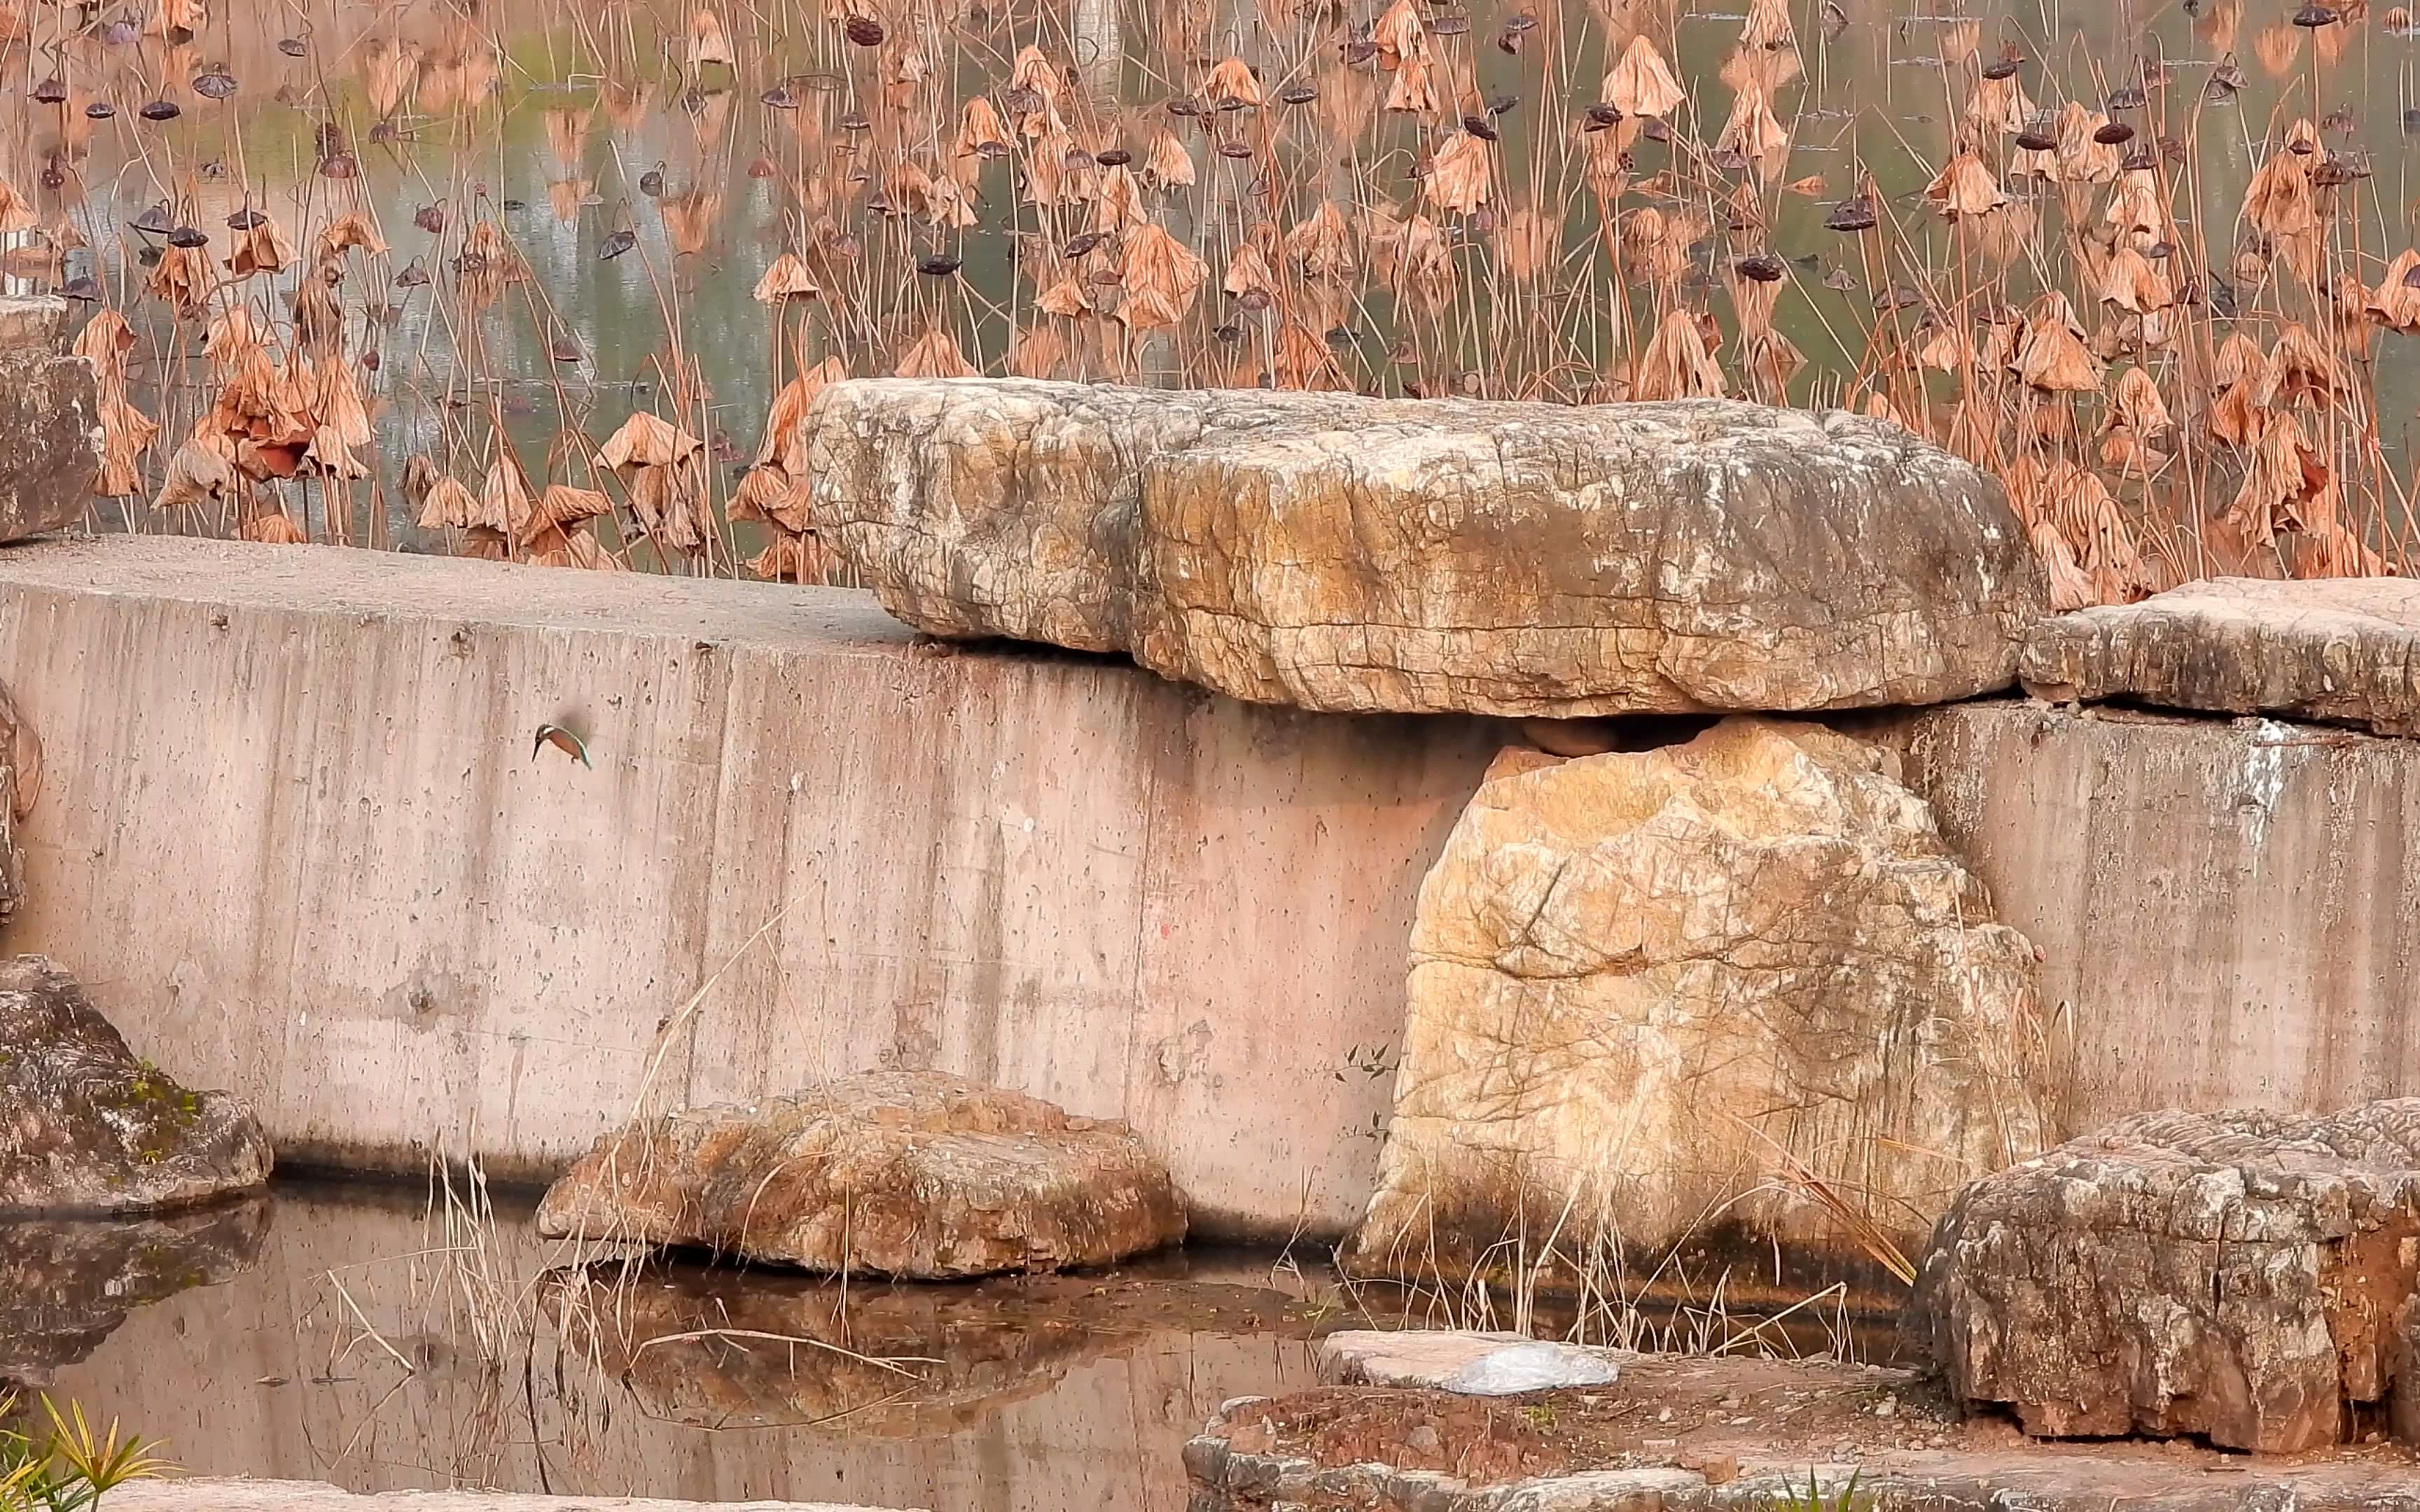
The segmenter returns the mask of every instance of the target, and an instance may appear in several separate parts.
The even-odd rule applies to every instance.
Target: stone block
[[[1243,391],[1172,392],[1013,380],[868,379],[826,388],[805,422],[816,525],[896,616],[936,636],[1007,637],[1130,655],[1145,668],[1244,699],[1330,711],[1462,712],[1518,716],[1823,709],[1940,702],[2009,687],[2019,638],[2046,602],[2041,577],[1997,481],[1888,422],[1716,401],[1575,407]]]

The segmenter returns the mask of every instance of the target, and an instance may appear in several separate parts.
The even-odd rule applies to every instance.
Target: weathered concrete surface
[[[2269,720],[2167,717],[2093,707],[2075,714],[2015,700],[1974,703],[1854,724],[1900,749],[1905,781],[1931,803],[1947,841],[1989,885],[2000,918],[2038,946],[2042,1003],[2071,1061],[2055,1081],[2062,1137],[2148,1109],[2252,1107],[2319,1113],[2376,1098],[2420,1095],[2420,743]]]
[[[1943,1220],[1924,1258],[1910,1320],[1959,1401],[2011,1408],[2029,1433],[2058,1438],[2198,1435],[2220,1446],[2279,1454],[2335,1445],[2355,1405],[2380,1410],[2402,1392],[2397,1377],[2397,1326],[2420,1286],[2420,1100],[2400,1098],[2320,1116],[2162,1112],[2136,1116],[1966,1186]]]
[[[418,1171],[427,1145],[482,1153],[492,1176],[544,1181],[637,1108],[740,1100],[876,1066],[934,1066],[1130,1123],[1187,1196],[1197,1234],[1341,1235],[1366,1210],[1404,1022],[1404,973],[1420,882],[1512,726],[1493,720],[1318,717],[1237,704],[1094,659],[1013,648],[922,647],[860,594],[120,536],[0,551],[0,674],[48,747],[42,795],[20,828],[29,894],[0,949],[53,950],[79,969],[141,1056],[248,1098],[285,1158]],[[2302,725],[2057,709],[2015,699],[1842,720],[1889,746],[2006,922],[2036,943],[2044,1014],[2069,1056],[2055,1083],[2062,1134],[2159,1106],[2324,1108],[2420,1091],[2420,744]],[[537,724],[567,716],[590,737],[595,771],[531,743]]]
[[[9,439],[5,452],[0,452],[0,544],[66,528],[85,515],[101,456],[101,437],[95,372],[87,360],[66,355],[66,301],[51,297],[0,295],[0,435]]]
[[[2044,1149],[2048,1067],[2030,944],[1994,920],[1990,895],[1942,841],[1926,806],[1883,770],[1886,752],[1820,726],[1734,715],[1681,746],[1562,761],[1525,749],[1499,757],[1425,882],[1411,942],[1408,1026],[1377,1190],[1346,1257],[1356,1273],[1425,1279],[1529,1263],[1551,1233],[1563,1256],[1617,1257],[1644,1270],[1714,1225],[1765,1239],[1855,1248],[1830,1209],[1789,1185],[1811,1178],[1906,1249],[1917,1248],[1962,1182]]]
[[[1166,1170],[1122,1123],[1072,1118],[1048,1103],[931,1071],[887,1071],[849,1076],[755,1103],[721,1105],[646,1118],[604,1137],[548,1191],[536,1220],[546,1237],[691,1247],[837,1274],[867,1273],[928,1280],[1101,1266],[1183,1241],[1187,1218]]]
[[[29,799],[38,793],[39,779],[39,734],[21,723],[14,701],[4,685],[0,687],[0,925],[5,925],[23,904],[24,856],[17,839],[17,818],[22,782],[24,796]]]
[[[2420,735],[2420,583],[2398,579],[2220,579],[2189,583],[2136,603],[2096,608],[2037,623],[2024,642],[2022,676],[2030,692],[2052,702],[2111,700],[2177,709],[2274,715],[2352,725],[2388,735]]]
[[[2041,577],[1998,483],[1887,422],[1718,401],[1574,407],[1241,391],[1173,392],[1014,380],[868,379],[829,385],[805,422],[816,524],[891,610],[920,628],[951,637],[1007,636],[1094,651],[1125,651],[1149,669],[1247,699],[1315,708],[1560,716],[1714,710],[1803,710],[1937,702],[2010,687],[2020,636],[2047,602]]]
[[[484,1154],[491,1177],[543,1180],[639,1108],[754,1099],[814,1079],[887,1066],[948,1070],[1130,1124],[1176,1178],[1199,1233],[1340,1234],[1367,1202],[1388,1083],[1360,1066],[1401,1037],[1403,964],[1419,880],[1506,732],[1492,721],[1325,717],[1238,704],[1087,657],[921,647],[864,594],[349,552],[117,536],[0,552],[0,673],[46,740],[49,778],[24,825],[30,895],[6,943],[76,960],[140,1054],[249,1098],[286,1160],[419,1170],[429,1144]],[[531,739],[551,719],[584,733],[594,771]]]
[[[481,1491],[405,1491],[358,1495],[324,1482],[204,1478],[180,1478],[131,1484],[110,1493],[107,1502],[110,1512],[886,1512],[854,1504],[760,1501],[706,1503],[614,1497],[523,1495]]]
[[[139,1062],[74,978],[46,957],[28,955],[0,961],[0,1212],[143,1212],[187,1206],[265,1186],[271,1167],[271,1149],[256,1119],[240,1100],[221,1091],[193,1091],[147,1062]]]

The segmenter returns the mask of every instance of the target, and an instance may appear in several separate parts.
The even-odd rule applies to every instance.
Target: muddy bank
[[[1228,1405],[1185,1450],[1197,1512],[1259,1512],[1280,1505],[1386,1512],[1660,1505],[1669,1511],[1756,1507],[1811,1476],[1838,1488],[1853,1472],[1879,1512],[2006,1504],[2012,1495],[2038,1508],[2103,1512],[2113,1504],[2181,1512],[2280,1504],[2386,1512],[2420,1510],[2420,1460],[2403,1447],[2370,1443],[2301,1456],[2250,1458],[2184,1443],[2036,1443],[2001,1418],[1959,1419],[1936,1388],[1901,1370],[1831,1363],[1658,1356],[1629,1362],[1614,1386],[1485,1400],[1432,1390],[1332,1386]]]

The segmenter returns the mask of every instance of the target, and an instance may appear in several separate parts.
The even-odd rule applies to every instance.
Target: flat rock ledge
[[[187,1478],[132,1483],[108,1493],[107,1512],[888,1512],[882,1509],[851,1505],[760,1501],[704,1503],[593,1496],[544,1496],[479,1491],[396,1491],[371,1494],[349,1492],[329,1483],[234,1478]]]
[[[1009,638],[1128,655],[1147,669],[1243,699],[1324,710],[1574,717],[1647,712],[1792,711],[1947,702],[2009,687],[2023,633],[2044,611],[2045,587],[1999,485],[1978,470],[1885,421],[1713,400],[1574,407],[1244,391],[1153,391],[1021,380],[859,379],[827,387],[805,422],[817,527],[898,618],[937,637]]]
[[[2420,1098],[2376,1102],[2323,1118],[2251,1112],[2141,1114],[1968,1185],[1943,1218],[1923,1261],[1910,1319],[1959,1402],[2011,1409],[2027,1432],[2044,1436],[2197,1435],[2225,1447],[2284,1454],[2333,1446],[2366,1421],[2410,1430],[2420,1407]]]
[[[2041,621],[2027,635],[2022,664],[2023,682],[2036,696],[2055,702],[2123,702],[2180,710],[2268,715],[2355,726],[2390,737],[2420,734],[2420,582],[2395,579],[2335,579],[2301,581],[2222,579],[2193,582],[2133,604],[2102,607]]]
[[[172,1210],[256,1189],[266,1184],[273,1163],[270,1143],[246,1105],[223,1092],[192,1090],[134,1056],[119,1033],[87,999],[76,979],[45,956],[24,955],[0,961],[0,1214],[133,1213]]]
[[[1854,1478],[1855,1503],[1870,1512],[2420,1512],[2420,1462],[2400,1445],[2373,1445],[2289,1459],[2256,1459],[2186,1443],[2036,1443],[2001,1418],[1962,1416],[1932,1383],[1908,1371],[1830,1361],[1645,1354],[1627,1356],[1619,1383],[1485,1401],[1434,1389],[1330,1384],[1278,1396],[1230,1400],[1184,1451],[1194,1512],[1763,1512],[1802,1504],[1810,1480],[1832,1506]],[[1449,1352],[1469,1335],[1407,1335],[1399,1349],[1411,1355]]]
[[[868,1273],[919,1280],[1095,1267],[1183,1241],[1186,1212],[1167,1172],[1123,1123],[1073,1117],[1046,1102],[939,1072],[890,1071],[845,1078],[756,1104],[711,1106],[646,1119],[603,1138],[546,1193],[536,1219],[545,1237],[690,1247],[832,1273]]]

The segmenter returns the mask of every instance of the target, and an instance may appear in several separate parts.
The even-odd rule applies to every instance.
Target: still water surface
[[[532,1236],[527,1207],[500,1207],[489,1225],[451,1224],[418,1193],[282,1181],[271,1198],[132,1224],[0,1223],[0,1263],[11,1284],[0,1309],[0,1375],[45,1386],[168,1446],[190,1473],[328,1480],[359,1491],[466,1486],[557,1493],[845,1502],[961,1512],[1180,1512],[1187,1501],[1180,1448],[1225,1400],[1313,1385],[1315,1338],[1333,1330],[1420,1322],[1422,1306],[1395,1292],[1344,1288],[1315,1256],[1191,1249],[1099,1273],[928,1286],[866,1285],[684,1263],[591,1263]],[[1641,1313],[1642,1325],[1788,1353],[1886,1351],[1886,1338],[1810,1307],[1758,1336],[1740,1313]]]

